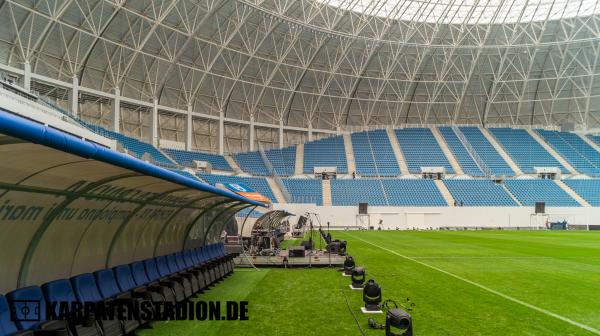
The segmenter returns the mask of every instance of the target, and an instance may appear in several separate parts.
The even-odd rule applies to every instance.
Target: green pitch
[[[587,232],[511,231],[443,232],[412,232],[408,231],[366,232],[332,232],[334,238],[347,240],[350,254],[354,256],[358,265],[366,266],[367,278],[374,278],[382,285],[384,298],[402,302],[408,297],[417,305],[412,312],[416,335],[600,335],[600,233]],[[330,269],[265,269],[254,271],[241,269],[199,298],[205,300],[248,300],[250,321],[194,321],[153,323],[153,329],[140,332],[143,336],[172,335],[362,335],[347,306],[346,298],[366,335],[384,335],[383,331],[367,329],[367,316],[360,313],[362,293],[348,289],[349,279]],[[383,315],[375,315],[378,322],[384,322]]]

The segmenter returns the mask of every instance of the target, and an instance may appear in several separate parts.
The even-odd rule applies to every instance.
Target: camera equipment
[[[355,266],[355,262],[352,256],[349,255],[345,258],[343,270],[345,275],[351,276],[354,269],[356,265]]]
[[[381,287],[374,279],[370,279],[365,283],[363,290],[363,300],[365,304],[364,311],[372,312],[376,312],[380,311],[380,304],[382,300]]]
[[[369,318],[368,320],[368,324],[371,329],[385,329],[385,326],[377,322],[372,318]]]
[[[365,281],[365,271],[363,267],[355,267],[352,271],[352,275],[351,277],[352,281],[351,288],[356,289],[362,289]]]

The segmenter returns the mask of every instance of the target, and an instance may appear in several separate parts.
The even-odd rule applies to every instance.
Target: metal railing
[[[492,171],[478,154],[477,152],[466,138],[466,137],[462,132],[458,126],[452,124],[452,129],[457,137],[465,148],[469,154],[473,159],[479,168],[484,174],[487,179],[491,179],[493,175]]]
[[[263,148],[262,144],[258,141],[259,152],[269,174],[273,179],[279,188],[286,202],[289,203],[292,199],[290,194],[283,182],[281,178],[277,173],[272,164],[268,158]]]

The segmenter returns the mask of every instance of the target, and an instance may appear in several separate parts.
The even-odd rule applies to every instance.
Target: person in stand
[[[356,172],[353,171],[352,174],[352,178],[355,179],[356,177]]]

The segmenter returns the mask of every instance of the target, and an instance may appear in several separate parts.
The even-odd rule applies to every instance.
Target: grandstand
[[[212,169],[226,171],[234,171],[229,164],[223,156],[215,154],[199,152],[195,152],[175,149],[163,148],[163,152],[164,152],[172,158],[179,164],[183,166],[190,167],[194,167],[193,161],[205,161],[211,163]]]
[[[408,166],[410,173],[421,173],[421,167],[444,167],[447,173],[453,173],[454,171],[433,135],[431,130],[427,128],[407,128],[403,129],[396,129],[395,133]]]
[[[575,133],[569,132],[550,131],[541,129],[537,129],[536,132],[542,136],[547,142],[579,172],[592,176],[600,176],[600,152],[593,148]]]
[[[476,152],[477,154],[494,175],[501,176],[513,176],[515,173],[500,155],[489,141],[482,133],[478,127],[459,127],[460,131],[462,132],[466,139]]]
[[[600,82],[600,0],[494,0],[490,1],[350,0],[0,0],[0,265],[0,336],[68,336],[387,335],[600,335],[600,290]],[[347,287],[353,279],[337,272],[349,255],[382,287],[382,314],[364,315],[366,296]],[[71,316],[63,311],[84,307],[110,308],[123,304],[116,316],[82,310]],[[405,313],[402,323],[391,317],[393,305]]]
[[[575,207],[580,206],[578,202],[571,197],[552,180],[541,180],[519,179],[511,179],[505,181],[507,189],[518,199],[520,203],[526,206],[533,206],[537,202],[541,201],[545,202],[547,206]]]
[[[444,183],[452,195],[453,199],[459,204],[463,204],[465,206],[517,206],[518,204],[511,197],[508,192],[504,189],[502,185],[489,180],[475,179],[446,179]]]
[[[334,136],[306,143],[304,146],[304,159],[303,172],[311,174],[313,173],[315,167],[336,167],[339,173],[348,173],[347,162],[344,146],[344,142],[342,136]]]
[[[500,128],[490,128],[489,130],[517,164],[522,171],[526,173],[535,173],[534,167],[558,167],[564,174],[569,172],[526,131],[522,129]]]
[[[401,174],[391,145],[385,130],[375,130],[366,132],[352,133],[351,137],[352,141],[352,147],[354,151],[354,155],[356,166],[356,173],[363,176],[397,176]]]

